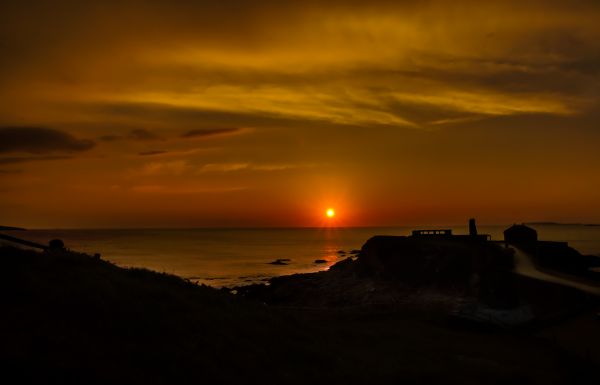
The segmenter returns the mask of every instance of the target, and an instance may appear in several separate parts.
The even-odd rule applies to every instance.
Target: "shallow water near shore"
[[[260,282],[274,276],[325,270],[337,261],[347,257],[352,249],[360,249],[366,240],[375,235],[409,235],[412,229],[429,227],[410,227],[385,228],[306,228],[284,229],[95,229],[9,231],[5,233],[25,239],[45,243],[54,238],[62,239],[69,249],[90,253],[100,253],[102,257],[120,266],[148,268],[152,270],[174,274],[193,281],[217,287],[241,285]],[[600,226],[566,225],[530,225],[538,231],[540,240],[565,241],[583,254],[600,255]],[[480,226],[478,232],[491,235],[493,240],[503,240],[502,232],[508,225]],[[451,228],[455,234],[467,234],[467,226],[433,226],[433,228]],[[290,259],[287,265],[272,265],[268,263],[278,259]],[[315,264],[316,259],[325,259],[327,263]],[[337,253],[342,249],[346,254]]]

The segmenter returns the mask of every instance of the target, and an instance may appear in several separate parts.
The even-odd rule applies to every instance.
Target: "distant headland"
[[[539,222],[524,222],[524,224],[529,225],[533,225],[533,226],[537,225],[552,226],[600,226],[600,224],[594,223],[578,223],[558,222],[546,222],[543,221]]]

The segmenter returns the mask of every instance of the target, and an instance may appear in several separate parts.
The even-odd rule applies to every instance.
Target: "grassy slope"
[[[273,308],[242,300],[222,291],[194,285],[172,276],[138,269],[121,269],[109,263],[80,254],[68,253],[51,255],[0,247],[2,265],[0,287],[3,314],[0,321],[0,364],[4,376],[17,375],[21,382],[54,383],[126,383],[130,384],[229,383],[295,384],[318,383],[446,383],[451,384],[574,383],[585,378],[585,369],[551,343],[526,336],[468,331],[450,328],[442,323],[421,319],[418,314],[408,313],[378,314],[359,311],[314,311]]]

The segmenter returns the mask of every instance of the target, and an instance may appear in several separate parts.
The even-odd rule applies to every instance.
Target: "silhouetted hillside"
[[[15,378],[9,383],[104,384],[178,384],[195,383],[218,384],[328,384],[337,383],[510,384],[532,384],[587,383],[591,366],[549,341],[518,334],[510,334],[452,327],[443,319],[408,311],[401,312],[361,308],[318,309],[265,306],[219,290],[193,284],[173,276],[140,269],[124,269],[86,255],[68,252],[40,253],[2,246],[0,250],[2,265],[0,288],[3,312],[0,322],[0,363],[3,378]]]

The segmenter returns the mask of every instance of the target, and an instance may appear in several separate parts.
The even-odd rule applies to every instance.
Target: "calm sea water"
[[[360,249],[366,240],[375,235],[408,235],[414,227],[391,228],[298,229],[171,229],[61,230],[35,230],[6,232],[18,237],[46,244],[51,239],[58,238],[63,240],[69,249],[90,253],[100,253],[103,258],[122,266],[143,267],[157,271],[171,273],[195,281],[217,287],[253,283],[275,276],[324,270],[346,256],[338,254],[339,250],[349,251],[353,249]],[[556,225],[532,225],[538,231],[540,240],[567,241],[573,247],[585,254],[600,255],[600,226]],[[491,234],[493,240],[502,240],[502,230],[509,226],[479,226],[479,233]],[[287,258],[291,260],[288,265],[272,265],[268,263],[279,258]],[[467,234],[467,226],[449,226],[457,234]],[[327,264],[314,264],[315,259],[326,259]]]

